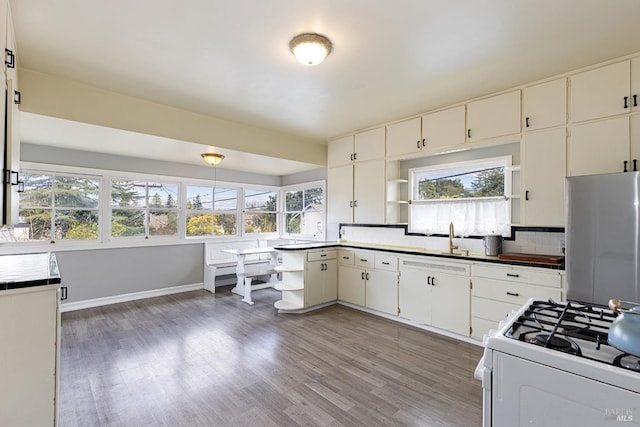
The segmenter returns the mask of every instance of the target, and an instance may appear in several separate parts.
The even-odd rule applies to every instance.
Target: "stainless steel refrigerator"
[[[566,179],[565,195],[566,211],[566,243],[567,299],[576,301],[605,304],[612,298],[640,302],[639,270],[640,260],[640,172],[621,173],[571,177]]]

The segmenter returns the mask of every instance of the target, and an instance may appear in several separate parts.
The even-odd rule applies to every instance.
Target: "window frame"
[[[242,213],[241,220],[241,236],[246,237],[250,236],[258,238],[278,236],[281,235],[280,219],[282,215],[281,202],[282,204],[282,191],[281,187],[264,186],[247,184],[243,188],[242,202],[241,209]],[[246,206],[247,191],[262,191],[275,193],[277,197],[275,211],[255,210],[251,210],[247,211]],[[276,230],[273,232],[246,232],[246,218],[248,213],[262,213],[275,214],[275,222]]]
[[[193,241],[199,239],[223,239],[227,238],[241,237],[241,225],[240,223],[242,215],[241,202],[244,202],[244,189],[239,184],[231,185],[217,183],[210,185],[189,181],[184,183],[184,209],[183,207],[184,216],[182,223],[184,230],[183,235],[185,240]],[[212,210],[195,210],[187,208],[188,186],[199,187],[205,187],[211,189],[215,199],[215,189],[222,188],[236,190],[237,194],[236,210],[215,210],[215,200],[212,200]],[[212,228],[212,234],[187,236],[187,222],[189,215],[198,212],[205,212],[209,213],[213,216],[217,214],[229,214],[233,212],[236,216],[236,230],[235,234],[215,235]]]
[[[416,229],[415,215],[414,210],[421,206],[430,204],[447,203],[452,204],[463,203],[468,204],[476,201],[499,200],[504,200],[506,204],[506,218],[507,222],[505,225],[506,230],[499,234],[506,236],[510,234],[512,218],[512,207],[510,202],[512,193],[513,177],[512,178],[513,164],[513,159],[511,155],[500,156],[485,158],[417,167],[408,169],[409,187],[408,231],[412,233],[432,235],[446,235],[445,230],[436,230],[432,232],[428,230]],[[488,169],[492,167],[504,167],[504,195],[500,196],[476,197],[454,199],[430,199],[422,200],[418,199],[419,184],[418,177],[426,172],[435,172],[450,171],[452,175],[458,173],[462,170],[469,170]],[[486,234],[491,234],[495,230],[485,230],[478,234],[471,234],[471,236],[480,236]]]
[[[282,205],[281,226],[280,224],[281,231],[280,235],[294,239],[319,240],[323,241],[326,240],[326,211],[327,203],[326,184],[324,180],[320,181],[307,182],[303,183],[285,186],[281,187],[282,197],[281,195]],[[321,213],[322,217],[322,232],[313,234],[293,233],[287,232],[287,226],[286,222],[288,213],[296,212],[300,212],[304,213],[304,211],[291,211],[287,210],[286,201],[286,193],[294,191],[303,191],[315,188],[321,188],[323,197]]]

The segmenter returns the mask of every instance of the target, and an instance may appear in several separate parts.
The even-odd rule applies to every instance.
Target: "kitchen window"
[[[310,185],[290,187],[284,190],[284,232],[307,237],[315,237],[322,236],[324,232],[324,187],[319,183],[314,183]]]
[[[178,233],[178,216],[179,184],[175,183],[151,182],[139,180],[119,179],[112,179],[111,184],[111,237],[115,238],[130,237],[168,236],[177,237]]]
[[[186,237],[205,236],[232,236],[237,235],[238,223],[238,198],[239,190],[235,188],[225,188],[191,185],[187,185],[186,190],[187,194],[186,201]]]
[[[411,202],[409,210],[409,224],[412,232],[428,234],[448,234],[449,224],[453,222],[457,234],[464,236],[491,234],[495,233],[505,235],[510,233],[511,214],[508,196],[511,192],[511,156],[499,157],[411,169],[409,169]]]
[[[14,237],[19,241],[66,240],[89,241],[97,241],[100,235],[99,230],[100,208],[100,178],[96,176],[72,175],[52,173],[25,172],[20,174],[24,182],[24,192],[20,193],[19,204],[19,222],[13,228]]]
[[[246,189],[244,193],[244,208],[243,212],[244,220],[244,234],[261,233],[277,233],[277,221],[278,191]]]

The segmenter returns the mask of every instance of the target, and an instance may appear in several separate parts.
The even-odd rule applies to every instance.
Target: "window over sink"
[[[472,235],[499,234],[506,235],[510,234],[511,214],[511,205],[508,199],[511,192],[511,174],[512,156],[490,158],[409,169],[410,192],[409,227],[411,232],[429,234],[448,234],[450,222],[454,223],[457,235],[467,236]]]

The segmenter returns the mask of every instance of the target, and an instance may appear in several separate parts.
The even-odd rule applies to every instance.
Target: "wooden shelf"
[[[282,281],[273,286],[275,287],[274,288],[279,291],[300,291],[304,289],[303,285],[298,283],[286,282]]]
[[[276,309],[283,310],[299,310],[303,308],[303,305],[299,305],[293,304],[287,301],[281,300],[274,302],[274,306]]]

